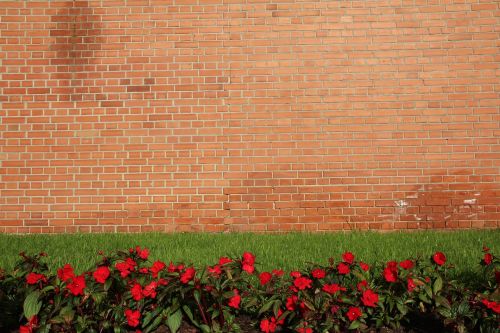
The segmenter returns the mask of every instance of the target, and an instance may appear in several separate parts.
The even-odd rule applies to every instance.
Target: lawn
[[[50,268],[54,271],[66,263],[72,263],[77,272],[89,269],[99,258],[98,251],[108,252],[120,249],[126,249],[138,245],[149,248],[151,260],[182,261],[198,265],[213,264],[223,255],[239,256],[243,251],[250,251],[256,254],[258,263],[261,269],[281,268],[287,270],[302,268],[306,262],[326,263],[330,256],[338,260],[343,252],[351,251],[360,259],[371,264],[382,261],[399,260],[420,255],[426,257],[439,250],[447,255],[449,261],[457,265],[457,273],[468,275],[477,267],[482,255],[482,246],[487,245],[493,252],[498,254],[500,249],[500,230],[473,230],[467,231],[439,232],[435,231],[391,233],[357,232],[347,233],[315,234],[294,233],[284,234],[199,234],[195,233],[181,234],[82,234],[60,235],[0,235],[0,267],[10,270],[18,259],[18,253],[22,251],[29,253],[44,251],[49,255],[48,260]]]

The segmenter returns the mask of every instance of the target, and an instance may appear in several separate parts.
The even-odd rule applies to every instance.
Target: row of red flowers
[[[305,333],[353,330],[366,331],[384,327],[395,328],[412,325],[411,320],[417,314],[428,316],[444,329],[458,332],[478,330],[485,332],[498,330],[500,307],[499,297],[500,267],[498,259],[485,247],[480,277],[473,288],[464,282],[452,279],[450,272],[453,268],[443,253],[438,251],[428,259],[417,258],[388,262],[383,265],[371,265],[357,260],[353,253],[345,252],[338,263],[330,259],[328,265],[313,265],[287,274],[282,270],[258,271],[254,254],[246,252],[239,258],[221,257],[215,265],[199,269],[191,265],[149,261],[149,250],[139,247],[126,251],[119,251],[103,258],[92,270],[77,275],[71,265],[67,264],[57,270],[57,274],[51,274],[43,260],[44,254],[29,256],[22,254],[22,259],[12,273],[0,273],[0,307],[5,306],[5,318],[0,317],[0,328],[18,326],[21,333],[59,331],[69,332],[92,331],[98,332],[121,331],[151,332],[163,325],[176,333],[184,320],[204,332],[232,332],[240,329],[238,319],[242,315],[252,318],[256,327],[266,333],[285,329]],[[24,322],[20,326],[16,320],[24,314]]]

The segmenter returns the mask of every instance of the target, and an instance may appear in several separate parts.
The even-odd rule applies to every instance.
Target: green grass
[[[166,261],[185,261],[196,265],[213,264],[223,255],[240,256],[243,251],[250,251],[256,254],[260,268],[267,270],[275,268],[290,270],[303,267],[306,262],[327,263],[329,256],[338,260],[343,252],[351,251],[360,259],[370,264],[390,260],[398,260],[419,255],[429,256],[439,249],[447,255],[449,261],[456,265],[457,273],[466,275],[472,273],[471,269],[477,267],[482,254],[482,244],[489,246],[495,254],[500,252],[500,230],[490,230],[480,231],[439,232],[432,231],[405,233],[382,233],[365,232],[318,234],[295,233],[274,235],[266,234],[88,234],[56,235],[0,235],[0,267],[10,270],[18,259],[18,252],[34,253],[42,251],[47,252],[50,269],[54,271],[65,263],[73,264],[77,272],[90,268],[99,259],[98,250],[108,252],[120,249],[127,249],[136,245],[150,249],[150,258]]]

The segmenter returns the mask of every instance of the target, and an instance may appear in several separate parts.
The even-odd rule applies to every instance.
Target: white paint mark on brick
[[[468,199],[464,200],[464,204],[468,205],[472,205],[476,204],[477,199],[473,198],[475,199]]]
[[[402,208],[408,206],[408,202],[407,202],[403,200],[399,200],[395,201],[396,206]]]

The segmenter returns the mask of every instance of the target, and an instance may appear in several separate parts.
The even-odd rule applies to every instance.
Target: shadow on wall
[[[52,93],[59,95],[59,100],[74,101],[81,101],[95,98],[97,91],[89,91],[96,88],[94,84],[89,84],[88,80],[92,80],[95,76],[96,68],[92,65],[96,63],[98,50],[100,51],[105,40],[104,36],[101,35],[101,24],[100,16],[94,14],[94,8],[90,5],[89,1],[67,1],[63,6],[58,9],[55,15],[51,16],[51,20],[53,27],[50,32],[52,39],[51,51],[53,52],[53,57],[51,60],[51,66],[55,66],[55,71],[52,79],[57,80],[57,85],[52,89]]]

